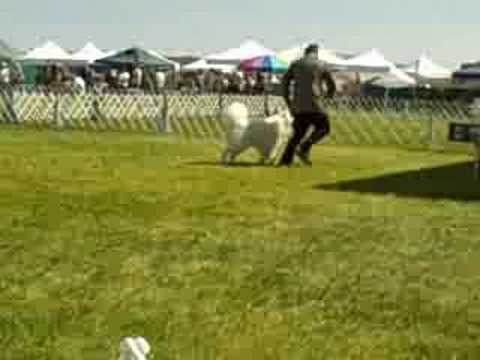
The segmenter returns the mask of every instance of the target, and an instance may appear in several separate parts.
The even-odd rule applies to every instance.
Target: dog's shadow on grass
[[[207,167],[230,168],[272,168],[276,166],[275,165],[256,162],[251,162],[241,161],[235,162],[231,164],[226,165],[218,161],[198,161],[194,162],[189,162],[184,165],[190,166]]]
[[[377,177],[362,179],[358,179],[329,184],[321,184],[313,187],[318,190],[329,190],[347,192],[352,192],[374,194],[393,194],[400,197],[424,198],[440,200],[452,200],[468,202],[473,201],[480,201],[480,181],[474,181],[473,162],[465,162],[456,164],[383,175]]]

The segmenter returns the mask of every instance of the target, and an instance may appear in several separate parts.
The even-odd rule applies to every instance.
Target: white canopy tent
[[[87,42],[84,47],[79,50],[71,56],[71,59],[75,61],[81,61],[85,62],[92,63],[96,60],[100,59],[108,55],[107,54],[107,53],[103,51],[96,47],[94,43],[90,42]]]
[[[206,59],[200,59],[183,67],[183,70],[188,71],[214,70],[223,72],[224,73],[228,73],[233,72],[237,69],[235,65],[227,64],[222,64],[208,63]]]
[[[420,78],[426,80],[445,80],[450,79],[452,75],[452,71],[444,67],[433,62],[430,58],[425,55],[421,55],[418,59],[401,69],[408,74],[412,76]]]
[[[47,41],[45,44],[30,51],[23,57],[23,60],[38,61],[67,61],[71,60],[71,55],[67,53],[64,49],[52,41]]]
[[[361,73],[363,78],[368,81],[384,87],[408,87],[417,85],[415,79],[410,76],[400,69],[392,62],[388,61],[377,49],[370,49],[342,62],[342,68],[343,70]]]
[[[293,47],[279,51],[277,55],[280,59],[289,64],[290,64],[294,61],[299,59],[303,56],[305,48],[307,47],[307,43],[303,43],[303,44]]]
[[[300,59],[304,54],[304,52],[308,44],[302,44],[302,45],[290,48],[279,52],[278,57],[282,60],[290,64],[294,61]],[[341,66],[344,64],[345,60],[336,55],[334,51],[322,48],[319,48],[319,60],[333,66]]]
[[[111,56],[117,53],[119,51],[117,50],[110,50],[105,52],[105,57]]]
[[[239,46],[240,47],[227,49],[226,51],[209,55],[204,59],[210,63],[220,63],[237,64],[242,61],[258,57],[270,55],[275,55],[274,51],[253,40],[248,40],[244,42]]]
[[[91,63],[95,62],[97,60],[107,56],[107,53],[97,48],[94,43],[90,42],[88,42],[84,47],[79,50],[71,56],[71,60],[76,61]]]
[[[367,51],[362,52],[345,61],[343,65],[347,70],[356,72],[371,73],[388,73],[391,67],[395,65],[387,60],[385,58],[378,50],[374,48]]]
[[[325,62],[330,65],[337,66],[343,66],[345,62],[345,60],[341,58],[332,50],[324,49],[320,49],[319,52],[319,59],[324,62]]]
[[[416,85],[416,81],[402,71],[395,67],[391,72],[371,77],[369,82],[375,85],[380,86],[386,88],[400,88],[413,87]]]

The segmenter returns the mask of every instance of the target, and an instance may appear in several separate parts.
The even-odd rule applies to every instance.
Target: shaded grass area
[[[480,202],[480,182],[475,180],[475,174],[474,161],[469,162],[458,163],[430,168],[425,168],[396,173],[385,174],[370,178],[347,181],[337,183],[317,186],[320,189],[326,190],[349,191],[362,193],[381,194],[393,194],[399,196],[415,197],[419,198],[456,200],[465,202],[472,201]]]
[[[245,154],[239,167],[224,168],[216,164],[221,150],[213,145],[178,142],[176,138],[108,133],[33,131],[4,128],[0,136],[0,341],[5,359],[115,359],[121,337],[140,334],[150,341],[157,359],[453,359],[478,358],[480,327],[480,264],[480,202],[463,154],[410,151],[384,147],[316,146],[313,156],[315,168],[278,169],[254,166],[255,154]]]

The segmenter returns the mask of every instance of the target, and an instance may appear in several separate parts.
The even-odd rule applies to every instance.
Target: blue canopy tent
[[[456,80],[480,80],[480,65],[476,65],[478,66],[465,67],[453,73],[453,79]]]

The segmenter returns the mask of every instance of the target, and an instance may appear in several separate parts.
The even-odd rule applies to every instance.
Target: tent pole
[[[389,98],[389,93],[390,89],[387,87],[384,94],[384,111],[386,111],[388,106]]]

